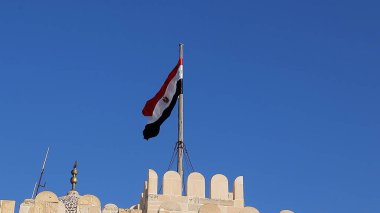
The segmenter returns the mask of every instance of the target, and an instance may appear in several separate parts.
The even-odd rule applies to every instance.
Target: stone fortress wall
[[[149,170],[147,179],[144,183],[144,189],[140,197],[140,203],[129,208],[120,208],[113,204],[106,204],[102,209],[100,200],[95,195],[81,195],[75,190],[70,191],[66,196],[59,197],[52,192],[46,191],[41,192],[33,199],[26,199],[20,206],[19,213],[260,213],[256,208],[248,206],[244,206],[244,192],[243,177],[239,176],[234,180],[232,192],[229,191],[229,185],[228,180],[223,174],[216,174],[211,178],[210,187],[210,196],[206,198],[206,182],[204,177],[201,173],[193,172],[188,176],[186,186],[186,195],[183,195],[183,188],[180,175],[174,171],[169,171],[165,173],[162,179],[162,195],[158,190],[158,174],[153,170]],[[0,200],[0,213],[14,213],[15,207],[15,201],[7,200]],[[289,210],[283,210],[279,213],[295,213]]]

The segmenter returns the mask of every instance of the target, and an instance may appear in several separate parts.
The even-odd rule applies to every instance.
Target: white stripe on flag
[[[163,99],[159,100],[154,109],[153,112],[152,116],[150,116],[148,123],[148,124],[152,123],[156,121],[161,117],[163,112],[170,104],[172,100],[172,99],[176,92],[177,82],[180,79],[182,79],[182,65],[181,65],[178,70],[176,75],[170,82],[167,87],[165,92],[163,96],[163,98],[167,97],[170,100],[166,102],[164,101],[163,100]]]

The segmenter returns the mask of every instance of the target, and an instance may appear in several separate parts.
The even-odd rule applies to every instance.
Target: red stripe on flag
[[[182,63],[182,60],[179,60],[177,64],[173,70],[170,73],[162,86],[155,96],[151,99],[147,101],[142,111],[143,115],[146,116],[152,116],[153,114],[154,109],[159,100],[161,100],[163,96],[165,93],[167,87],[170,82],[176,75],[179,67]]]

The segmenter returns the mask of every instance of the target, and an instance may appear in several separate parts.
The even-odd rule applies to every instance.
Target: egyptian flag
[[[179,95],[182,94],[182,86],[183,70],[183,66],[182,59],[180,59],[174,69],[170,73],[162,86],[155,96],[151,99],[147,101],[142,111],[144,116],[149,116],[149,120],[145,127],[144,132],[143,130],[144,139],[148,140],[150,138],[157,136],[159,133],[161,124],[169,117],[175,105]]]

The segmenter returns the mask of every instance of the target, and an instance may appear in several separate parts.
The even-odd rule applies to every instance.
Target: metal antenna
[[[33,199],[34,198],[35,190],[36,192],[37,183],[38,182],[35,182],[34,187],[31,198]]]
[[[45,167],[49,152],[50,146],[49,146],[46,153],[42,167],[39,179],[38,184],[35,185],[35,189],[33,193],[33,197],[34,199],[37,195],[39,191],[40,187],[45,187],[46,185],[46,181],[42,186],[41,184],[42,178],[44,173]]]

